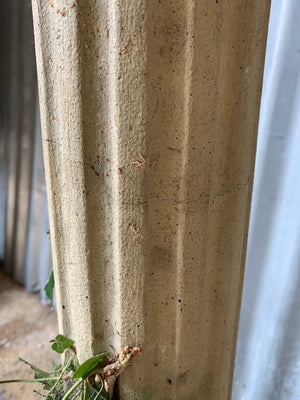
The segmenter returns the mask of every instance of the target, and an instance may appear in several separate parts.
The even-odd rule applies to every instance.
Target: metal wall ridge
[[[0,257],[4,262],[4,268],[6,273],[11,275],[17,283],[24,285],[30,291],[39,292],[44,286],[51,269],[50,242],[47,235],[49,228],[47,202],[41,142],[39,110],[37,99],[37,84],[31,1],[6,1],[1,14],[1,27],[2,31],[1,50],[1,116],[0,161]],[[43,290],[41,294],[42,300],[46,301]]]

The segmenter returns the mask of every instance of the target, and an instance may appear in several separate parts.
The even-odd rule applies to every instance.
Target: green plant
[[[51,305],[53,305],[53,301],[54,285],[54,274],[53,269],[52,269],[48,280],[44,288],[44,290],[47,296],[51,302]]]
[[[44,371],[24,360],[19,357],[19,360],[30,366],[34,373],[34,379],[21,379],[0,381],[0,384],[20,382],[38,382],[42,384],[44,390],[49,392],[45,395],[36,391],[35,392],[47,400],[101,400],[110,400],[112,395],[114,383],[116,379],[124,369],[129,361],[135,356],[140,354],[140,349],[136,347],[127,347],[117,354],[103,353],[90,358],[80,365],[76,355],[76,349],[74,346],[74,341],[62,335],[57,335],[51,346],[53,350],[61,354],[64,353],[64,362],[60,365],[53,361],[51,371],[49,372]]]
[[[123,372],[129,361],[137,355],[141,354],[140,348],[127,346],[119,353],[112,354],[108,353],[102,353],[90,358],[80,365],[77,358],[74,341],[60,334],[58,334],[52,342],[51,349],[60,354],[64,354],[63,363],[59,365],[53,360],[50,372],[44,371],[19,357],[19,360],[30,366],[34,373],[34,379],[21,379],[0,381],[0,384],[23,382],[36,382],[41,383],[44,390],[49,391],[46,395],[33,391],[47,400],[110,400],[113,393],[113,389],[116,378]],[[53,306],[54,276],[52,269],[49,279],[44,288],[46,294]]]

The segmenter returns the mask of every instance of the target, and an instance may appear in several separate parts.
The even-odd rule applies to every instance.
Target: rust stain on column
[[[54,266],[57,288],[60,330],[76,340],[81,361],[112,346],[139,345],[144,353],[119,379],[119,399],[222,400],[230,398],[248,224],[269,6],[269,0],[257,2],[237,1],[124,1],[89,0],[74,2],[71,8],[64,0],[55,0],[50,4],[40,0],[33,0],[45,164],[49,199]]]

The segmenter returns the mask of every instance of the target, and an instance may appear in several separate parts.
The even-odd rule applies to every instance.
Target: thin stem
[[[41,382],[54,381],[58,379],[55,377],[47,377],[49,378],[32,379],[22,379],[10,380],[0,381],[0,384],[12,383],[25,382]]]
[[[33,392],[38,394],[39,395],[44,398],[48,397],[47,396],[42,394],[36,390],[33,390]]]
[[[83,396],[83,400],[86,400],[87,388],[87,382],[85,379],[84,384],[84,389]]]
[[[62,370],[60,376],[56,378],[57,380],[49,392],[48,395],[53,392],[56,387],[61,379],[62,379],[64,373],[69,366],[71,362],[74,358],[76,356],[73,356],[67,363]]]
[[[94,400],[96,400],[100,397],[103,387],[103,380],[102,382],[102,386],[95,398]]]
[[[59,369],[49,372],[48,374],[53,375],[51,374],[55,374],[61,372],[62,368],[61,370],[61,366]]]
[[[66,400],[73,392],[74,391],[75,391],[77,387],[81,385],[83,383],[83,379],[81,377],[68,391],[64,396],[62,399],[62,400]]]
[[[40,369],[36,367],[32,364],[29,362],[25,360],[20,357],[19,356],[19,360],[29,366],[36,372],[43,374],[47,374],[47,372]]]
[[[66,357],[68,353],[71,353],[71,358],[73,358],[77,355],[76,354],[73,349],[69,348],[67,348],[63,354],[63,364],[65,361]]]

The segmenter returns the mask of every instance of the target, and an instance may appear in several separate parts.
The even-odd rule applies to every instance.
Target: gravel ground
[[[33,372],[29,367],[17,360],[19,356],[44,370],[50,370],[52,359],[59,361],[59,356],[51,350],[49,340],[53,339],[58,333],[57,320],[55,312],[48,306],[42,305],[37,295],[28,293],[21,287],[15,284],[6,276],[0,271],[0,369],[0,380],[4,380],[20,378],[33,378]],[[10,384],[0,385],[0,400],[20,400],[43,399],[32,391],[34,389],[40,390],[41,386],[30,383],[14,383]]]

